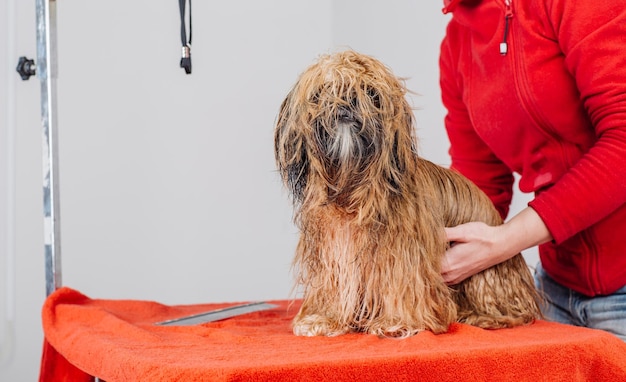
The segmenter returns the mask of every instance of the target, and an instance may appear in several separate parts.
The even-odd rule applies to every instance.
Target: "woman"
[[[447,253],[442,266],[442,273],[447,283],[453,284],[538,244],[541,262],[536,273],[537,286],[545,292],[547,302],[544,312],[548,319],[575,325],[604,329],[626,339],[626,0],[605,1],[589,0],[445,0],[444,13],[453,12],[442,46],[440,60],[442,99],[448,111],[445,122],[451,146],[452,167],[475,182],[491,199],[504,219],[512,199],[513,171],[521,174],[519,189],[536,194],[529,206],[501,226],[491,227],[475,222],[445,229],[449,240],[454,243]]]

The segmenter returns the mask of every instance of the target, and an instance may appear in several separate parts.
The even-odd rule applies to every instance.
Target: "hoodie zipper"
[[[504,28],[503,37],[502,41],[499,46],[501,55],[506,55],[508,51],[508,37],[510,25],[510,21],[513,16],[512,7],[512,0],[504,0],[505,9],[504,22]]]

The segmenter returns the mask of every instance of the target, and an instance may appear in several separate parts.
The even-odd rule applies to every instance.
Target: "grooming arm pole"
[[[36,0],[37,48],[36,71],[41,87],[41,118],[43,130],[43,191],[44,225],[45,270],[46,288],[46,295],[50,294],[62,285],[60,230],[59,167],[58,163],[57,120],[57,105],[56,101],[57,71],[56,0]]]

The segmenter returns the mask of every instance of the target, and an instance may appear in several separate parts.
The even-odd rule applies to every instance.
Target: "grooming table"
[[[291,332],[290,323],[299,306],[299,301],[273,301],[277,308],[195,326],[158,326],[153,323],[234,305],[230,304],[211,304],[168,306],[149,301],[92,299],[70,288],[62,287],[48,297],[43,308],[43,324],[45,339],[40,381],[91,381],[91,374],[108,382],[137,381],[351,381],[529,381],[626,381],[626,344],[614,336],[601,331],[540,321],[528,326],[511,329],[485,330],[462,324],[452,324],[449,333],[436,335],[426,331],[408,339],[382,339],[371,335],[353,334],[336,337],[296,337]]]

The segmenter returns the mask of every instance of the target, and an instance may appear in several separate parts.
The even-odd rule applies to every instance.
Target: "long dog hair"
[[[527,324],[539,317],[538,298],[529,269],[521,255],[479,273],[452,287],[446,286],[440,273],[442,257],[449,244],[443,228],[471,221],[482,221],[490,225],[502,224],[502,220],[486,195],[461,175],[418,157],[413,112],[406,99],[407,87],[385,65],[371,57],[350,51],[320,56],[318,61],[303,72],[281,106],[275,129],[275,155],[278,169],[294,203],[294,220],[301,233],[294,260],[294,268],[303,296],[302,305],[292,324],[296,335],[337,335],[350,332],[362,332],[391,337],[407,337],[425,329],[441,334],[455,321],[486,328],[501,328]]]

